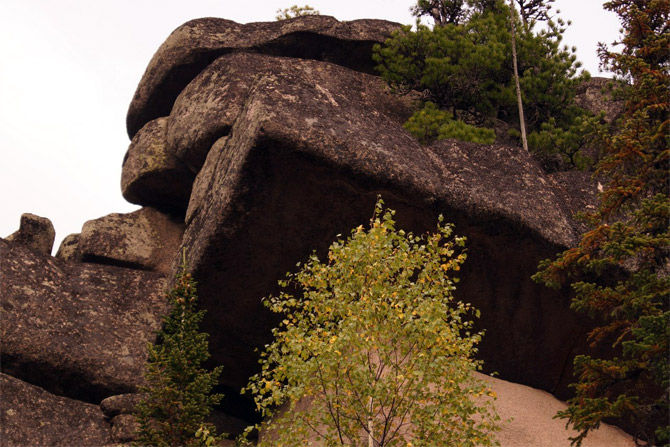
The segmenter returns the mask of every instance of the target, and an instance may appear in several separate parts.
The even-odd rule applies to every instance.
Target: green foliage
[[[670,276],[667,269],[670,264],[670,187],[668,183],[670,108],[670,29],[670,3],[666,0],[618,0],[605,3],[605,8],[618,14],[622,22],[622,52],[616,53],[601,45],[600,52],[602,63],[621,78],[619,96],[625,100],[625,108],[613,134],[607,135],[603,146],[604,156],[598,165],[597,172],[608,179],[597,211],[587,215],[592,227],[576,246],[560,254],[556,260],[544,260],[535,278],[553,286],[570,283],[575,293],[572,307],[597,319],[599,325],[589,334],[593,346],[608,342],[614,349],[614,356],[605,358],[592,355],[577,356],[574,363],[577,381],[574,385],[576,394],[565,411],[558,413],[580,433],[572,441],[577,445],[606,418],[618,418],[641,442],[651,446],[670,445],[669,403],[670,383],[668,366],[670,332]]]
[[[414,113],[404,125],[405,128],[423,144],[427,144],[435,140],[439,140],[452,138],[460,140],[485,144],[492,144],[495,140],[495,132],[491,129],[478,127],[467,124],[462,121],[453,119],[453,115],[448,112],[439,110],[433,103],[427,102],[422,109]]]
[[[321,13],[308,5],[301,6],[293,5],[291,7],[277,10],[276,13],[277,13],[276,20],[279,21],[293,18],[302,16],[313,15],[318,15]]]
[[[373,56],[380,74],[396,92],[403,94],[411,90],[423,92],[439,109],[450,110],[455,117],[482,123],[492,119],[501,120],[513,126],[518,126],[518,114],[513,72],[509,8],[500,1],[474,2],[464,21],[446,23],[432,28],[418,24],[416,30],[406,27],[396,33],[381,46],[376,46]],[[588,77],[587,73],[578,74],[579,65],[574,54],[575,50],[560,45],[565,24],[560,20],[548,22],[546,27],[538,31],[533,28],[534,18],[525,27],[520,22],[516,25],[518,64],[527,127],[529,132],[542,130],[542,124],[553,118],[553,126],[569,132],[579,129],[579,124],[573,122],[578,111],[574,101],[577,86]]]
[[[147,395],[138,406],[136,416],[139,424],[138,445],[145,446],[175,447],[180,446],[209,446],[221,439],[216,433],[214,426],[206,422],[213,406],[219,403],[223,395],[210,393],[217,383],[221,370],[220,366],[209,372],[200,365],[209,358],[207,334],[199,332],[199,325],[204,315],[205,310],[197,310],[196,285],[184,263],[175,281],[175,287],[166,295],[171,307],[171,313],[164,318],[164,326],[158,333],[157,343],[149,346],[149,356],[145,374],[146,385],[140,390]]]
[[[267,419],[261,426],[267,435],[259,445],[303,446],[310,437],[330,445],[368,445],[371,436],[375,446],[455,446],[495,445],[493,435],[499,419],[492,407],[493,393],[471,375],[482,363],[472,359],[482,335],[473,331],[471,317],[479,314],[471,305],[455,300],[452,295],[457,281],[450,273],[458,271],[465,259],[464,238],[452,237],[452,226],[439,224],[436,233],[420,237],[396,229],[392,211],[384,209],[380,198],[367,231],[362,225],[352,231],[350,237],[333,242],[324,263],[313,254],[299,271],[280,283],[284,290],[279,296],[266,299],[265,303],[274,312],[285,318],[274,331],[275,341],[267,346],[261,357],[262,372],[252,378],[247,388],[254,396],[258,407]]]
[[[594,116],[584,111],[576,115],[567,125],[559,126],[553,117],[541,124],[539,130],[532,132],[527,136],[530,150],[537,156],[548,171],[554,170],[546,166],[551,162],[551,156],[561,157],[563,165],[575,167],[584,170],[590,169],[599,157],[599,153],[587,154],[587,150],[595,151],[603,146],[609,128],[604,122],[603,115]]]
[[[467,19],[473,12],[496,11],[501,11],[501,2],[493,0],[417,0],[417,3],[411,9],[412,14],[418,18],[427,16],[432,18],[436,26],[442,26],[446,24],[457,24]],[[532,27],[536,22],[541,21],[547,22],[551,20],[550,11],[555,0],[514,0],[519,10],[519,14],[526,28]]]
[[[434,20],[435,24],[440,26],[449,23],[458,23],[466,16],[466,12],[464,8],[465,4],[465,0],[418,0],[416,5],[411,8],[412,14],[418,17],[429,16]]]
[[[551,20],[550,15],[550,11],[555,0],[515,0],[515,1],[519,8],[519,13],[526,28],[531,27],[535,21],[543,21],[547,22]]]

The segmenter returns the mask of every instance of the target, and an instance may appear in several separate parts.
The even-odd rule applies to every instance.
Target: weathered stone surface
[[[141,382],[147,343],[153,340],[168,306],[162,292],[166,281],[155,273],[94,264],[64,262],[50,256],[40,255],[17,244],[0,239],[0,330],[2,365],[3,371],[28,382],[41,386],[51,392],[98,404],[106,396],[132,391]]]
[[[522,385],[498,379],[481,374],[476,375],[487,382],[498,398],[494,403],[502,420],[509,422],[504,423],[498,437],[502,447],[553,446],[570,446],[569,437],[575,437],[578,433],[571,429],[566,429],[565,420],[561,419],[554,419],[555,413],[566,409],[567,405],[548,393]],[[581,447],[634,447],[636,443],[632,437],[620,429],[608,424],[601,424],[600,428],[590,433],[583,443]]]
[[[137,433],[139,426],[134,415],[130,414],[120,414],[112,418],[111,422],[112,426],[112,439],[117,442],[126,442],[135,441],[137,438]]]
[[[6,240],[20,244],[37,252],[50,255],[52,250],[55,237],[55,230],[51,221],[47,218],[28,213],[24,213],[21,217],[19,230],[7,237]]]
[[[76,400],[54,395],[38,387],[4,374],[0,374],[0,446],[5,447],[33,446],[46,447],[56,446],[69,447],[75,446],[88,447],[96,447],[111,442],[110,426],[97,406]]]
[[[394,119],[374,108],[361,92],[360,74],[339,66],[329,67],[347,88],[331,91],[318,76],[307,78],[286,74],[267,74],[256,79],[229,135],[210,151],[192,192],[183,244],[199,286],[201,303],[208,311],[203,328],[212,335],[211,342],[215,362],[224,364],[224,383],[234,389],[244,383],[257,366],[253,349],[267,343],[275,319],[260,305],[260,298],[276,291],[276,281],[314,250],[322,256],[337,234],[345,234],[356,225],[368,223],[377,193],[382,195],[389,206],[395,209],[401,227],[420,232],[433,229],[439,212],[456,225],[456,233],[467,236],[470,258],[463,270],[458,295],[482,309],[481,325],[488,332],[480,351],[489,369],[499,371],[503,377],[552,391],[565,392],[572,358],[587,326],[568,309],[569,298],[530,281],[539,260],[549,257],[575,240],[576,234],[553,186],[528,154],[515,147],[443,141],[431,147],[421,147]]]
[[[127,393],[118,395],[111,396],[104,399],[100,402],[100,407],[102,411],[106,416],[111,418],[120,414],[132,414],[135,410],[136,405],[141,401],[142,395],[138,393]]]
[[[151,208],[146,207],[131,213],[125,214],[114,213],[94,220],[87,221],[83,226],[78,247],[79,252],[84,262],[93,262],[155,271],[163,273],[170,271],[170,266],[179,245],[183,231],[183,226],[179,218],[168,215]]]
[[[71,234],[67,236],[63,239],[55,256],[57,258],[67,261],[80,261],[81,257],[78,249],[80,234],[76,233],[77,234]]]
[[[578,105],[597,115],[602,112],[605,112],[605,121],[610,122],[615,120],[623,110],[623,102],[612,100],[610,89],[610,84],[615,81],[609,78],[597,77],[593,77],[580,85],[577,90],[577,94],[575,100]]]
[[[124,159],[121,182],[122,193],[125,199],[132,203],[152,207],[170,212],[176,211],[183,213],[187,205],[194,176],[185,166],[167,147],[166,140],[166,118],[158,118],[149,122],[134,136]]]
[[[205,18],[189,21],[175,30],[159,48],[149,64],[132,100],[127,117],[127,129],[131,138],[149,121],[169,114],[175,99],[182,89],[203,69],[222,54],[243,51],[298,58],[328,61],[358,70],[372,73],[374,66],[371,56],[372,45],[382,42],[395,30],[400,29],[400,24],[379,20],[356,20],[342,23],[330,16],[305,16],[284,21],[251,23],[242,25],[225,19]]]
[[[495,435],[501,447],[522,447],[537,446],[547,447],[570,446],[569,438],[578,435],[576,431],[566,429],[564,420],[554,419],[556,413],[565,409],[567,405],[548,393],[522,385],[475,373],[478,378],[486,383],[497,396],[494,404],[501,419],[501,430]],[[637,444],[630,435],[617,428],[607,424],[602,424],[599,429],[591,432],[581,445],[585,447],[633,447]],[[260,433],[261,438],[265,440],[272,440],[276,437],[271,430],[265,430]],[[300,410],[310,409],[309,401],[305,399],[297,404]],[[314,447],[325,445],[318,441],[316,436],[310,437]]]
[[[228,134],[249,95],[250,88],[263,76],[279,73],[292,78],[314,82],[318,87],[315,92],[321,97],[336,104],[340,100],[349,101],[354,100],[365,103],[369,112],[378,116],[382,114],[400,124],[404,123],[412,113],[409,98],[391,94],[385,84],[380,78],[320,61],[275,57],[256,54],[236,53],[223,56],[216,60],[192,81],[177,98],[168,119],[167,136],[169,151],[175,154],[197,172],[203,164],[208,150],[217,139]],[[328,124],[316,121],[317,117],[302,116],[315,127]]]
[[[203,205],[212,181],[214,177],[214,170],[217,169],[217,159],[220,155],[221,151],[223,151],[229,138],[228,135],[220,138],[215,142],[207,153],[207,157],[203,166],[196,177],[192,187],[192,191],[186,213],[185,220],[186,226],[190,223],[194,215]]]
[[[563,171],[552,173],[547,175],[548,179],[554,183],[554,190],[560,198],[560,202],[566,214],[574,217],[577,213],[587,211],[595,211],[598,205],[598,188],[599,182],[593,178],[593,173],[580,171]],[[587,229],[586,223],[573,217],[573,224],[577,232],[581,234]]]

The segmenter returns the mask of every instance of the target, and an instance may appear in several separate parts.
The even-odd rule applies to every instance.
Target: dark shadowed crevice
[[[132,269],[137,270],[152,271],[146,266],[138,263],[116,259],[103,256],[88,254],[82,256],[81,262],[96,264],[108,265],[112,266]]]
[[[41,388],[53,394],[70,398],[98,405],[101,400],[111,395],[128,393],[135,391],[134,387],[121,382],[111,385],[107,385],[92,383],[87,374],[77,370],[64,368],[54,369],[53,365],[37,362],[26,362],[10,354],[3,354],[2,359],[1,372]]]
[[[375,41],[344,40],[311,32],[304,31],[287,34],[266,43],[252,48],[251,51],[274,56],[298,58],[329,62],[349,68],[353,70],[375,75],[375,64],[371,57],[373,45],[380,43]]]

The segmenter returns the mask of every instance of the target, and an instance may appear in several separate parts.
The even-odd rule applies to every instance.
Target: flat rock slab
[[[366,106],[367,112],[394,122],[399,126],[407,120],[412,113],[412,96],[403,97],[391,94],[385,83],[378,77],[348,69],[335,64],[326,62],[246,53],[234,53],[219,57],[188,84],[178,96],[167,120],[167,148],[195,172],[199,171],[211,146],[221,137],[227,136],[245,104],[252,88],[261,77],[276,74],[313,83],[317,87],[316,92],[321,98],[337,104],[339,100],[351,103],[353,99]],[[299,114],[313,126],[328,126],[327,116],[310,116]],[[351,117],[354,126],[358,117]]]
[[[166,283],[163,277],[154,273],[102,265],[65,262],[50,256],[38,254],[19,245],[0,239],[0,319],[2,323],[0,330],[2,365],[3,371],[55,393],[98,404],[105,396],[132,391],[141,381],[147,343],[153,340],[168,306],[163,294]]]
[[[241,24],[228,20],[216,18],[203,18],[190,21],[177,28],[158,49],[149,64],[137,88],[127,115],[127,130],[131,138],[149,121],[169,114],[173,103],[180,91],[203,69],[222,54],[238,51],[256,52],[273,55],[328,61],[372,74],[374,66],[371,56],[373,45],[384,41],[394,31],[400,29],[401,24],[380,20],[356,20],[343,23],[330,16],[304,16],[289,20]]]
[[[98,406],[72,399],[54,395],[41,388],[27,383],[5,374],[0,375],[0,447],[98,447],[112,442],[111,427]]]
[[[562,198],[529,155],[516,147],[444,141],[427,148],[420,145],[392,117],[375,109],[361,92],[360,73],[330,64],[331,75],[311,78],[270,72],[255,80],[226,140],[218,140],[209,153],[192,191],[183,243],[199,285],[201,304],[208,310],[203,327],[210,334],[214,361],[224,365],[223,380],[233,389],[242,385],[258,366],[254,349],[268,342],[275,319],[260,303],[261,297],[277,292],[276,282],[314,250],[321,256],[338,234],[346,234],[353,228],[369,221],[377,194],[381,194],[389,207],[396,209],[400,227],[417,232],[435,229],[438,213],[456,224],[456,233],[467,236],[470,257],[463,269],[458,296],[482,309],[481,326],[488,330],[480,352],[488,367],[509,379],[552,391],[564,391],[569,378],[571,361],[588,326],[569,310],[569,297],[535,284],[530,278],[540,261],[576,240],[572,222],[561,204]],[[203,95],[216,86],[202,84]],[[349,88],[334,87],[334,78]]]
[[[170,271],[172,262],[175,257],[182,235],[184,227],[180,219],[148,207],[129,213],[113,213],[106,216],[88,221],[83,225],[76,251],[84,262],[92,262],[166,273]]]

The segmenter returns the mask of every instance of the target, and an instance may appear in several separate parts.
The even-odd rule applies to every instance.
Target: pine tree
[[[602,45],[599,52],[603,64],[618,76],[620,89],[616,92],[625,102],[623,116],[616,125],[616,132],[608,136],[597,172],[609,180],[601,195],[598,210],[586,216],[592,227],[576,246],[562,253],[556,260],[543,262],[537,279],[556,287],[570,283],[575,293],[572,308],[595,318],[598,326],[588,336],[593,347],[606,343],[612,347],[614,354],[604,358],[595,354],[577,356],[574,363],[577,382],[574,386],[576,394],[565,411],[558,414],[581,433],[572,442],[577,445],[604,420],[616,417],[644,446],[670,445],[669,403],[670,385],[670,273],[670,207],[668,175],[669,162],[670,104],[670,0],[618,0],[605,3],[605,8],[618,14],[622,23],[622,51],[615,52]]]
[[[548,22],[550,19],[550,11],[552,7],[552,3],[556,0],[515,0],[515,1],[519,7],[519,13],[526,28],[531,27],[533,22],[540,21]]]
[[[515,128],[524,121],[529,141],[545,141],[556,136],[551,130],[557,129],[570,135],[582,129],[577,120],[581,112],[574,102],[577,86],[589,75],[583,72],[578,74],[580,64],[576,61],[575,48],[570,49],[561,45],[564,23],[560,19],[539,30],[523,26],[520,17],[502,0],[475,0],[466,2],[462,19],[432,27],[418,24],[416,30],[406,27],[396,33],[382,45],[376,46],[373,56],[379,73],[395,92],[403,94],[413,90],[420,92],[441,110],[450,112],[452,119],[480,126],[494,127],[500,120]],[[542,150],[541,158],[553,151],[565,151],[567,163],[580,158],[573,154],[582,148],[575,142],[586,140],[578,137],[560,139],[565,145],[558,149],[553,145],[529,146],[533,153]],[[517,54],[517,73],[514,72],[514,49]],[[521,91],[523,95],[523,108],[518,105]],[[513,25],[515,42],[513,46],[511,21]],[[543,130],[542,139],[535,134]],[[542,126],[552,120],[550,127]],[[525,116],[519,120],[520,110]]]
[[[164,318],[164,326],[158,333],[156,344],[149,345],[149,353],[145,376],[147,385],[140,389],[146,396],[138,406],[136,415],[139,424],[138,445],[167,447],[196,446],[208,446],[219,439],[212,424],[206,422],[213,406],[219,403],[223,395],[211,393],[221,372],[221,366],[208,371],[201,366],[209,358],[207,334],[199,332],[199,325],[204,315],[205,310],[198,310],[196,285],[184,262],[176,278],[174,288],[166,295],[172,311]]]

